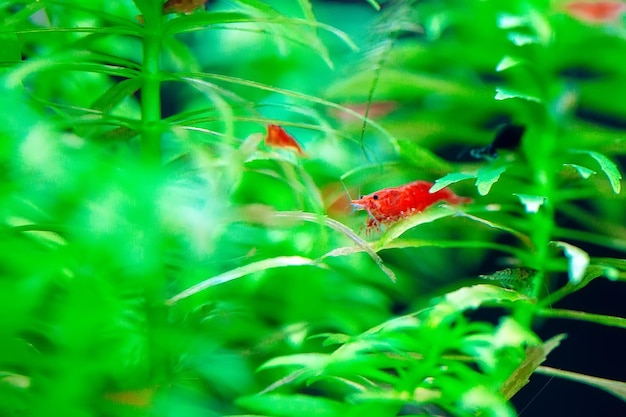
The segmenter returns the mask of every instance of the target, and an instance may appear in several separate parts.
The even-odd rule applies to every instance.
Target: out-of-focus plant
[[[7,415],[209,415],[236,413],[235,398],[259,390],[270,381],[254,378],[254,369],[267,358],[300,350],[313,329],[354,332],[381,321],[389,314],[389,291],[379,277],[370,280],[329,270],[321,255],[351,241],[361,246],[382,270],[394,276],[362,238],[341,223],[325,218],[322,199],[315,182],[294,153],[262,144],[266,124],[273,123],[308,133],[310,140],[338,135],[322,117],[320,108],[336,105],[310,94],[312,88],[302,81],[300,89],[279,88],[293,63],[333,64],[320,34],[338,40],[342,51],[355,47],[346,34],[316,20],[310,1],[271,4],[255,0],[229,2],[155,1],[13,1],[2,2],[2,102],[1,275],[3,318],[0,328],[0,414]],[[257,55],[249,61],[266,62],[253,73],[238,55],[251,52]]]
[[[356,47],[343,32],[317,21],[311,1],[106,1],[10,0],[2,3],[2,94],[0,288],[5,320],[0,321],[0,413],[4,415],[234,415],[248,413],[271,416],[515,415],[508,401],[535,371],[581,381],[621,396],[622,383],[539,366],[563,337],[541,341],[532,331],[539,317],[563,317],[625,328],[623,318],[552,308],[555,303],[599,277],[624,279],[624,259],[591,256],[584,248],[589,243],[624,253],[621,177],[613,158],[623,152],[615,129],[596,122],[624,118],[618,81],[625,71],[613,58],[625,46],[620,19],[584,19],[570,4],[535,1],[401,1],[385,3],[361,66],[329,72],[338,56],[327,45],[343,53]],[[450,185],[475,199],[470,207],[435,207],[384,228],[367,242],[359,231],[363,217],[349,217],[338,206],[345,190],[373,190],[417,179],[436,181],[435,189]],[[305,149],[303,153],[272,146],[265,133],[267,124],[280,125]],[[473,312],[494,307],[503,314],[496,321],[478,320]],[[577,59],[579,49],[589,50],[594,59]],[[505,124],[496,141],[489,145],[499,122]],[[480,268],[499,264],[499,270],[489,275]],[[362,5],[376,10],[379,4],[370,0]]]

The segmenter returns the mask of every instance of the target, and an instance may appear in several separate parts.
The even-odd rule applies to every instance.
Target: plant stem
[[[143,39],[143,62],[142,71],[143,85],[141,91],[142,123],[143,127],[141,149],[142,160],[146,166],[157,167],[161,162],[161,108],[160,87],[161,83],[159,62],[160,58],[162,23],[162,13],[152,14],[145,14],[145,31]]]
[[[552,120],[547,116],[544,121],[537,123],[536,138],[531,149],[526,150],[528,160],[531,162],[532,178],[534,185],[534,194],[545,197],[545,202],[536,213],[528,213],[532,227],[530,235],[534,250],[531,256],[533,267],[539,271],[533,278],[531,293],[532,298],[539,298],[542,291],[546,286],[545,282],[547,278],[546,272],[550,262],[550,244],[555,225],[554,195],[555,185],[555,170],[553,166],[554,153],[557,138]],[[521,324],[530,327],[535,313],[533,306],[528,305],[518,308],[515,313],[516,318]]]

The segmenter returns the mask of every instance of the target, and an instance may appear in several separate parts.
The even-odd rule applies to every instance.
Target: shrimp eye
[[[379,198],[380,197],[376,194],[374,194],[372,198],[375,200],[378,200]]]

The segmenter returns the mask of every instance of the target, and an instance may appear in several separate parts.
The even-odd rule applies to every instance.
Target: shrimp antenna
[[[408,11],[415,2],[410,0],[396,0],[388,3],[385,8],[377,26],[377,31],[382,34],[384,38],[380,45],[372,50],[378,56],[373,70],[374,74],[368,93],[365,111],[361,128],[360,139],[360,149],[366,160],[370,163],[363,141],[365,132],[368,124],[373,98],[381,76],[382,69],[386,66],[389,55],[397,39],[407,33],[421,33],[423,29],[411,22],[411,18],[406,18],[412,14]]]
[[[534,402],[545,389],[548,385],[554,378],[554,374],[545,383],[542,387],[530,400],[522,409],[518,414],[518,416],[522,416],[520,415]]]

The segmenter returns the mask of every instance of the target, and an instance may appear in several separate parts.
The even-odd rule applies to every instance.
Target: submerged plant
[[[310,1],[126,1],[10,0],[3,3],[0,152],[2,169],[0,287],[5,319],[0,325],[0,415],[143,415],[271,415],[275,416],[516,415],[509,401],[536,372],[596,385],[623,399],[623,383],[541,366],[550,352],[557,352],[562,334],[542,340],[535,332],[538,318],[567,318],[626,328],[624,318],[553,307],[598,277],[624,279],[621,178],[615,159],[623,153],[618,126],[609,126],[602,117],[623,118],[618,81],[623,70],[612,56],[626,44],[617,21],[584,22],[565,5],[536,1],[401,1],[384,3],[369,51],[356,70],[342,54],[357,47],[345,33],[317,20]],[[392,216],[381,215],[380,231],[365,237],[358,231],[363,218],[336,207],[344,189],[386,189],[419,180],[437,197],[449,185],[474,201],[462,206],[430,203],[407,214],[385,199]],[[595,60],[583,60],[570,52],[590,46]],[[380,6],[370,0],[361,5],[372,13]],[[483,311],[498,313],[480,320]]]

